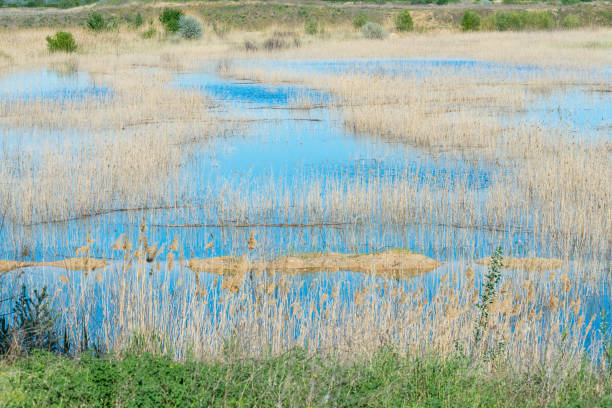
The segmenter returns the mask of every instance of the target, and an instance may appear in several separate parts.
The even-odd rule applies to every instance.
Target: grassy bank
[[[541,25],[525,24],[521,29],[549,29],[559,26],[568,15],[573,16],[579,27],[606,27],[612,25],[612,3],[581,3],[569,5],[539,4],[535,6],[529,4],[491,5],[469,4],[453,4],[445,6],[399,3],[380,5],[369,3],[346,4],[331,2],[300,2],[285,4],[270,2],[174,2],[173,7],[181,8],[185,13],[200,17],[209,26],[216,26],[215,31],[222,30],[255,31],[278,27],[294,29],[303,27],[308,22],[315,21],[327,31],[339,28],[352,28],[357,16],[392,28],[395,16],[406,8],[410,9],[416,30],[460,29],[460,23],[466,10],[475,10],[484,21],[495,21],[498,14],[509,14],[518,18],[525,14],[534,15],[536,20],[549,20],[552,25]],[[93,11],[101,13],[105,19],[120,24],[132,24],[137,14],[141,15],[145,21],[156,20],[161,9],[167,3],[156,3],[144,2],[124,4],[111,3],[64,9],[50,8],[0,8],[0,27],[18,28],[35,27],[68,27],[85,26],[87,19]],[[483,29],[495,30],[495,24],[484,25]]]
[[[179,363],[166,356],[129,354],[119,359],[88,354],[72,359],[47,353],[36,353],[12,362],[0,362],[0,407],[70,406],[75,407],[149,407],[154,406],[177,407],[197,406],[210,407],[273,407],[343,406],[392,407],[402,406],[419,407],[537,407],[612,407],[612,376],[596,375],[583,370],[561,378],[554,373],[541,371],[535,366],[530,373],[518,375],[505,368],[503,362],[484,365],[471,363],[467,357],[455,356],[443,360],[435,357],[420,359],[408,358],[383,349],[371,359],[348,363],[321,356],[308,356],[299,349],[280,356],[258,360],[225,358],[215,362],[190,361]]]

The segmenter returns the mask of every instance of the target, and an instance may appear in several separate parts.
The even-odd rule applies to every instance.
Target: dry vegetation
[[[607,289],[611,221],[611,173],[609,128],[586,141],[555,127],[538,126],[516,120],[539,93],[575,87],[610,88],[602,67],[612,65],[610,50],[596,45],[612,42],[612,30],[537,33],[417,34],[394,36],[383,42],[359,40],[339,32],[326,40],[310,38],[301,47],[272,54],[265,52],[248,53],[241,48],[245,38],[265,35],[233,32],[227,37],[175,44],[166,39],[143,40],[132,32],[94,34],[76,29],[80,51],[74,56],[49,55],[44,48],[45,30],[0,31],[0,66],[4,73],[43,67],[76,66],[113,91],[111,96],[57,104],[47,100],[0,100],[0,124],[5,135],[18,135],[37,130],[40,138],[71,134],[68,139],[26,155],[5,145],[0,153],[0,227],[9,237],[2,250],[17,252],[27,239],[54,240],[59,231],[41,239],[26,226],[133,208],[164,208],[180,223],[254,224],[349,225],[329,234],[330,246],[341,246],[357,234],[349,228],[377,226],[380,240],[394,234],[406,236],[409,226],[435,232],[438,246],[460,254],[451,264],[430,275],[436,282],[431,288],[425,280],[338,279],[330,284],[322,274],[303,279],[256,270],[372,270],[347,255],[273,258],[280,251],[271,232],[257,243],[246,241],[243,230],[230,232],[226,241],[233,256],[250,253],[249,257],[186,261],[178,241],[159,246],[148,243],[143,231],[135,247],[124,236],[112,250],[122,261],[92,275],[60,279],[66,300],[59,309],[76,344],[85,327],[96,327],[99,344],[121,354],[137,333],[162,339],[163,349],[184,357],[189,353],[201,358],[218,356],[226,339],[235,337],[244,355],[277,354],[306,343],[311,351],[336,352],[348,358],[356,353],[367,354],[389,344],[419,356],[434,351],[446,354],[473,347],[478,353],[504,355],[519,370],[534,366],[559,367],[561,374],[550,386],[580,364],[586,339],[594,330],[585,299]],[[174,72],[196,70],[213,60],[230,57],[260,59],[285,58],[461,57],[561,67],[582,71],[543,72],[524,82],[511,77],[461,76],[442,70],[426,78],[398,78],[381,75],[305,75],[226,64],[223,75],[273,82],[299,82],[335,95],[329,108],[355,136],[403,142],[434,156],[449,151],[467,162],[493,169],[493,178],[483,190],[472,186],[467,176],[457,175],[451,181],[405,174],[392,177],[311,177],[233,181],[205,191],[196,204],[181,199],[195,182],[178,178],[193,149],[232,130],[204,94],[170,87]],[[513,249],[511,239],[517,232],[525,235],[529,251],[560,260],[509,259],[499,293],[490,307],[487,334],[480,344],[472,343],[482,269],[470,270],[475,250],[474,231],[494,232]],[[430,270],[440,265],[431,259],[387,258],[379,254],[372,264],[382,264],[381,273],[426,261]],[[203,272],[229,262],[232,276],[215,277]],[[55,264],[20,264],[10,261],[0,267],[59,266]],[[587,351],[597,357],[604,346],[595,340]],[[303,109],[313,101],[295,101]]]
[[[232,338],[242,356],[276,355],[308,343],[310,352],[330,353],[348,360],[357,352],[364,357],[391,343],[398,351],[421,357],[431,352],[447,355],[457,352],[458,348],[490,358],[492,365],[498,357],[506,357],[514,369],[529,371],[537,367],[555,368],[556,377],[550,379],[552,387],[580,365],[585,339],[594,331],[592,319],[585,321],[587,307],[582,298],[583,285],[570,278],[569,273],[584,273],[582,265],[562,266],[560,272],[541,275],[516,270],[502,279],[498,293],[490,307],[486,334],[482,341],[474,343],[473,330],[478,311],[474,306],[480,299],[481,274],[469,267],[462,266],[438,271],[433,284],[421,279],[409,281],[368,278],[358,279],[324,274],[296,276],[265,271],[248,271],[248,267],[224,277],[214,277],[204,271],[185,275],[183,266],[191,264],[181,258],[181,243],[175,239],[163,249],[148,243],[143,225],[137,244],[132,244],[124,235],[118,238],[115,248],[125,259],[93,275],[48,275],[47,279],[58,279],[57,284],[67,292],[67,299],[59,306],[75,345],[88,329],[90,338],[95,334],[99,346],[109,348],[119,353],[128,350],[135,332],[150,340],[151,351],[175,352],[180,357],[214,358],[224,351],[225,339]],[[155,257],[166,251],[170,263],[159,263]],[[301,255],[284,259],[316,260],[317,256]],[[593,343],[588,350],[595,355],[602,344]],[[179,269],[174,269],[172,263],[176,257]],[[93,295],[99,290],[103,297]],[[396,251],[395,255],[408,253]]]

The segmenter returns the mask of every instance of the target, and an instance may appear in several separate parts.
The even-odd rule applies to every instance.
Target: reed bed
[[[130,349],[136,340],[146,351],[174,353],[177,358],[214,359],[223,354],[229,338],[242,355],[252,357],[281,354],[296,347],[308,346],[308,352],[335,355],[349,362],[355,354],[362,358],[389,346],[415,356],[424,356],[432,352],[445,356],[461,351],[483,357],[493,365],[498,361],[506,361],[519,372],[554,368],[555,378],[551,378],[551,387],[584,363],[583,349],[587,348],[594,364],[608,364],[598,359],[604,346],[597,332],[595,316],[585,298],[590,292],[573,274],[588,273],[581,265],[564,265],[559,269],[545,273],[513,270],[503,274],[496,296],[489,307],[485,335],[480,341],[474,341],[474,330],[478,321],[483,269],[466,259],[439,270],[428,278],[414,278],[410,281],[345,275],[334,278],[324,274],[290,276],[269,271],[239,273],[224,277],[187,271],[176,245],[166,245],[167,251],[177,257],[175,265],[142,256],[150,247],[142,234],[133,248],[122,244],[114,248],[125,255],[124,260],[105,269],[88,274],[48,271],[43,276],[26,278],[34,288],[44,284],[55,287],[58,311],[69,334],[73,352],[78,352],[85,338],[101,350],[108,349],[120,354]]]
[[[30,287],[50,286],[75,353],[87,337],[98,347],[123,354],[140,336],[153,351],[173,352],[178,358],[218,359],[230,339],[245,356],[276,355],[303,345],[311,352],[337,354],[348,360],[391,346],[416,356],[470,352],[494,364],[501,357],[518,370],[555,369],[550,388],[583,363],[585,349],[593,365],[602,365],[603,338],[597,331],[600,311],[609,306],[610,271],[609,266],[611,173],[609,132],[605,128],[583,138],[559,126],[545,126],[522,119],[539,95],[578,88],[606,89],[606,73],[596,70],[611,61],[608,53],[586,43],[609,40],[611,30],[545,33],[408,35],[392,38],[376,47],[363,40],[314,40],[300,48],[279,52],[277,58],[411,56],[477,57],[500,61],[563,65],[567,71],[549,71],[522,78],[458,74],[439,69],[425,78],[367,73],[307,75],[222,64],[222,75],[272,82],[299,83],[332,96],[319,99],[307,94],[288,105],[301,115],[313,109],[328,109],[351,135],[385,142],[438,159],[440,168],[451,162],[451,176],[439,175],[424,163],[387,174],[373,167],[281,177],[224,176],[203,184],[201,151],[244,129],[227,125],[227,119],[240,123],[247,120],[198,92],[173,88],[170,81],[175,72],[196,69],[218,58],[247,56],[237,45],[248,34],[236,33],[206,46],[201,42],[173,44],[167,40],[154,40],[155,48],[129,32],[106,33],[98,37],[80,29],[75,32],[82,51],[75,57],[49,55],[39,44],[18,53],[20,45],[43,34],[43,30],[23,30],[14,35],[0,32],[5,71],[41,66],[88,71],[96,83],[112,90],[103,96],[55,103],[47,100],[0,100],[0,119],[4,135],[31,138],[29,148],[5,143],[0,151],[0,232],[5,238],[1,252],[25,260],[33,247],[41,253],[56,247],[72,252],[76,235],[88,233],[87,257],[106,258],[109,268],[78,273],[48,268],[3,274],[1,278],[25,281]],[[222,277],[186,269],[186,259],[212,255],[236,255],[256,262],[299,251],[369,252],[409,244],[448,265],[410,281],[323,274],[288,277],[273,270]],[[499,244],[509,256],[560,258],[561,266],[556,272],[504,270],[482,340],[473,340],[485,268],[474,262]],[[133,238],[143,215],[152,235]],[[270,57],[269,52],[250,55],[255,61]],[[111,246],[120,231],[127,234]]]
[[[336,107],[346,127],[355,133],[390,141],[398,141],[436,153],[452,151],[472,163],[477,163],[496,172],[489,187],[478,192],[459,177],[452,185],[436,186],[427,192],[434,198],[461,191],[460,196],[443,201],[451,210],[442,217],[466,225],[485,225],[506,230],[526,223],[516,218],[530,215],[539,234],[555,236],[566,242],[579,241],[578,245],[590,251],[594,245],[605,248],[609,239],[609,198],[612,193],[608,180],[611,176],[608,129],[593,130],[590,137],[574,134],[562,125],[546,126],[525,120],[523,115],[533,100],[543,92],[565,92],[570,89],[604,86],[608,74],[564,73],[559,76],[546,73],[537,73],[522,80],[510,75],[508,79],[492,78],[483,73],[455,74],[450,70],[439,70],[432,73],[401,76],[343,74],[335,75],[299,75],[279,69],[275,71],[244,68],[239,66],[228,70],[224,75],[270,82],[293,82],[319,88],[336,96],[329,106]],[[419,197],[415,200],[423,204],[427,198],[394,186],[391,190],[402,191],[404,197]],[[463,208],[484,204],[475,212],[456,211],[457,204]],[[394,203],[403,202],[390,191],[382,195]],[[427,215],[444,213],[445,209],[437,208]],[[592,234],[595,239],[588,244],[583,239]],[[562,230],[543,232],[549,228],[563,226]],[[477,212],[487,218],[475,221]],[[422,191],[431,187],[412,186]],[[471,199],[462,194],[471,191]],[[413,208],[412,213],[423,214]]]

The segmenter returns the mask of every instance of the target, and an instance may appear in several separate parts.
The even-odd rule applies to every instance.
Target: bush
[[[520,15],[524,16],[525,24],[526,28],[536,30],[549,30],[555,27],[555,23],[552,15],[550,11],[538,12],[539,11],[529,12],[524,11]]]
[[[137,28],[141,27],[143,24],[144,22],[141,12],[137,13],[133,20],[131,22],[132,27]]]
[[[361,31],[364,37],[368,39],[382,39],[386,37],[387,33],[381,25],[373,22],[368,22],[362,27]]]
[[[189,39],[198,39],[202,37],[203,29],[202,23],[194,17],[190,16],[180,16],[178,23],[179,28],[178,31],[182,38]]]
[[[77,7],[81,5],[79,2],[79,0],[59,0],[57,4],[57,7],[61,9],[65,9]]]
[[[77,50],[77,45],[71,33],[67,32],[59,31],[52,37],[47,35],[46,39],[49,51],[52,52],[62,51],[67,52],[73,52]]]
[[[495,23],[495,29],[502,31],[509,31],[507,30],[517,31],[526,29],[539,30],[547,30],[555,27],[555,23],[551,12],[547,11],[543,12],[535,11],[530,12],[524,10],[520,11],[516,11],[496,13],[494,17]]]
[[[159,17],[160,22],[163,24],[167,32],[174,33],[178,31],[179,27],[179,20],[184,14],[182,10],[175,8],[164,8],[164,9]]]
[[[519,13],[513,12],[504,12],[496,14],[495,19],[496,29],[499,31],[517,31],[521,30],[525,28],[525,22]]]
[[[356,29],[361,29],[367,22],[367,16],[364,14],[360,13],[355,16],[353,20],[353,25],[355,28]]]
[[[313,19],[308,21],[305,24],[305,33],[309,35],[316,35],[319,31],[319,26],[317,21]]]
[[[405,10],[395,16],[395,21],[396,29],[399,31],[411,31],[414,27],[412,18],[410,13],[409,10]]]
[[[51,299],[45,286],[42,291],[34,290],[32,296],[25,290],[27,286],[23,285],[20,293],[17,297],[8,315],[0,317],[0,355],[7,353],[13,347],[20,348],[14,352],[28,352],[35,349],[39,349],[51,351],[59,351],[59,336],[56,330],[55,325],[57,320],[51,304]]]
[[[87,24],[88,28],[94,31],[100,31],[106,28],[106,23],[103,16],[99,13],[94,13],[89,16],[87,20]]]
[[[461,26],[464,31],[475,31],[480,28],[481,20],[479,14],[473,11],[468,10],[464,14],[461,20]]]
[[[568,14],[562,19],[560,23],[561,27],[565,28],[566,29],[574,29],[580,27],[581,23],[579,17],[573,14]]]

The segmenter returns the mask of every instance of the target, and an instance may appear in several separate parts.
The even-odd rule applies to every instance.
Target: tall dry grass
[[[59,309],[76,344],[84,327],[97,327],[99,345],[121,352],[127,350],[136,332],[159,338],[164,349],[183,357],[190,352],[201,358],[218,356],[228,338],[236,338],[245,354],[281,353],[293,347],[308,345],[310,351],[336,351],[348,357],[390,344],[408,353],[449,352],[470,348],[476,313],[474,306],[482,272],[467,270],[478,247],[474,231],[489,231],[517,252],[516,234],[526,237],[527,249],[565,260],[562,271],[551,274],[507,272],[491,311],[490,329],[479,353],[502,352],[518,369],[557,364],[565,375],[580,363],[586,334],[594,329],[584,306],[608,287],[600,283],[609,278],[610,206],[610,145],[604,137],[587,142],[555,129],[514,122],[540,92],[567,86],[608,86],[583,74],[560,78],[548,72],[525,83],[501,76],[493,80],[438,72],[425,81],[377,75],[301,76],[290,73],[228,70],[226,74],[272,81],[296,81],[336,95],[330,107],[351,133],[403,143],[433,156],[454,157],[489,170],[492,179],[482,188],[466,175],[456,175],[452,180],[409,173],[387,178],[371,172],[355,176],[308,174],[295,178],[225,179],[205,188],[181,177],[180,169],[196,148],[224,129],[206,97],[166,86],[175,71],[194,69],[217,57],[246,56],[237,46],[247,33],[233,33],[223,40],[175,44],[163,39],[145,42],[132,33],[94,35],[77,29],[81,49],[75,57],[48,55],[43,44],[44,29],[0,33],[0,51],[8,56],[5,71],[75,63],[113,91],[111,97],[57,105],[46,101],[1,101],[2,130],[17,135],[37,129],[71,138],[24,154],[5,145],[0,153],[0,204],[15,229],[6,235],[13,239],[25,224],[63,220],[113,209],[168,206],[166,215],[150,216],[163,229],[172,221],[177,234],[189,235],[180,224],[257,224],[292,223],[314,227],[282,231],[290,237],[279,240],[275,232],[259,233],[256,246],[248,243],[244,230],[230,229],[221,245],[229,245],[228,252],[266,258],[297,243],[316,248],[323,239],[329,249],[353,246],[360,250],[365,242],[383,247],[414,233],[440,251],[460,254],[442,275],[431,275],[435,285],[391,281],[347,279],[325,286],[322,276],[303,281],[267,274],[217,278],[206,274],[194,275],[182,268],[181,246],[168,243],[179,268],[170,272],[156,258],[147,263],[144,240],[115,256],[126,261],[105,271],[63,278],[57,293]],[[411,34],[375,44],[360,39],[316,41],[277,54],[278,58],[347,57],[475,57],[503,61],[596,68],[610,63],[610,55],[595,44],[609,40],[611,30],[541,33]],[[109,229],[92,221],[94,246]],[[32,275],[25,276],[33,286],[54,278],[54,274]],[[337,230],[316,230],[314,224],[344,225]],[[59,229],[46,237],[50,242],[34,243],[46,247],[62,233]],[[209,244],[196,243],[192,246],[206,254]],[[309,108],[313,101],[297,100],[295,106]],[[589,350],[596,357],[602,345],[595,342]],[[270,53],[254,53],[252,59],[270,58]],[[183,194],[198,191],[197,201]],[[15,239],[15,251],[24,240]]]
[[[361,358],[389,346],[414,356],[423,356],[433,352],[443,356],[464,352],[490,362],[493,368],[497,361],[507,362],[513,369],[523,372],[541,368],[551,369],[555,374],[552,383],[575,371],[584,361],[584,350],[586,346],[594,364],[607,364],[598,359],[603,347],[586,297],[589,292],[575,277],[591,266],[565,264],[560,270],[543,273],[512,271],[503,273],[488,310],[487,324],[483,339],[475,342],[474,332],[478,319],[483,269],[466,258],[447,266],[426,278],[415,278],[410,281],[369,278],[341,274],[337,277],[323,274],[299,276],[290,276],[265,271],[253,273],[242,272],[229,276],[217,276],[205,273],[193,273],[185,269],[179,241],[159,246],[149,243],[142,232],[139,238],[130,244],[130,237],[120,237],[115,248],[124,259],[105,270],[76,275],[49,271],[41,281],[30,283],[34,286],[48,284],[55,287],[61,316],[76,353],[85,336],[100,349],[108,349],[120,354],[129,350],[135,341],[155,352],[173,353],[179,358],[215,359],[222,356],[229,339],[242,356],[278,355],[296,347],[307,347],[310,353],[333,354],[349,361],[357,355]],[[174,265],[159,262],[156,258],[160,251],[173,254],[177,261]],[[146,257],[152,247],[156,256]]]

